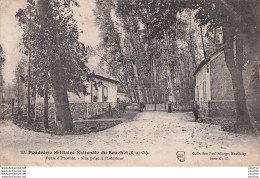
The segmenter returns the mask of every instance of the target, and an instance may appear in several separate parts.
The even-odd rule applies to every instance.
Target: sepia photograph
[[[260,0],[254,0],[0,0],[0,166],[197,166],[260,166]]]

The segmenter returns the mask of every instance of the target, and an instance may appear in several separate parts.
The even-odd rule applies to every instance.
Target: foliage
[[[0,46],[0,68],[2,69],[3,66],[5,61],[5,54],[3,49],[1,45]]]
[[[37,1],[31,0],[27,2],[27,7],[24,9],[19,9],[16,15],[20,25],[24,32],[23,34],[21,46],[21,52],[22,52],[29,57],[29,64],[32,68],[32,81],[35,88],[39,91],[45,90],[45,95],[47,95],[50,87],[51,87],[53,93],[55,105],[57,121],[62,124],[58,126],[63,132],[73,128],[72,118],[71,116],[67,92],[70,91],[78,94],[78,92],[83,92],[84,84],[88,70],[85,64],[87,60],[86,58],[87,50],[83,43],[79,41],[79,33],[77,25],[77,21],[73,19],[73,11],[71,6],[79,4],[72,0],[43,0]],[[45,102],[46,110],[47,108],[47,102]]]
[[[178,19],[177,14],[183,11],[182,4],[177,1],[158,1],[152,0],[146,1],[138,0],[132,1],[126,0],[108,1],[97,0],[95,15],[100,28],[102,41],[99,46],[99,50],[102,50],[104,53],[101,59],[101,64],[105,65],[110,73],[115,75],[120,78],[120,91],[126,92],[134,102],[138,102],[142,98],[147,102],[166,102],[166,98],[169,93],[169,83],[167,70],[166,49],[168,50],[170,64],[172,68],[170,76],[173,80],[177,72],[176,67],[179,56],[178,45],[175,40],[183,40],[186,44],[187,38],[185,40],[182,34],[188,32],[180,28],[185,26],[182,19]],[[196,65],[192,65],[197,59],[198,54],[193,54],[193,60],[188,60],[193,71]],[[165,43],[166,39],[164,35],[168,35],[167,39],[170,43],[168,48]],[[194,43],[194,38],[192,44],[192,49],[193,53],[197,47]],[[182,58],[181,60],[185,60],[191,57],[189,55]],[[192,78],[192,72],[189,72],[188,78]],[[178,35],[175,33],[178,25]],[[174,90],[179,90],[177,86]],[[184,77],[180,75],[177,77]]]
[[[0,46],[0,90],[3,91],[4,89],[4,82],[2,73],[2,69],[4,65],[5,61],[5,54],[3,49],[1,45]]]
[[[39,0],[39,4],[35,1],[30,1],[25,9],[19,9],[16,15],[20,25],[24,32],[22,40],[20,44],[21,50],[25,55],[29,56],[29,51],[32,57],[32,65],[33,69],[32,73],[33,79],[38,88],[40,89],[44,87],[44,83],[47,82],[51,85],[49,79],[50,72],[53,68],[58,56],[62,61],[62,66],[66,72],[66,83],[68,86],[69,91],[76,92],[74,93],[82,92],[82,87],[87,70],[85,66],[87,50],[83,43],[78,42],[79,34],[76,20],[73,19],[73,12],[69,5],[70,3],[66,1],[64,2],[56,0],[52,0],[49,5]],[[78,5],[75,1],[76,5]]]
[[[245,127],[252,129],[252,127],[255,131],[260,130],[260,126],[256,123],[255,119],[252,115],[248,110],[246,100],[246,96],[242,73],[245,65],[249,62],[255,62],[259,60],[259,52],[260,43],[259,39],[260,31],[260,25],[258,21],[259,14],[258,14],[260,7],[260,2],[256,0],[249,1],[249,0],[240,1],[230,0],[229,1],[223,0],[221,1],[212,0],[208,1],[195,1],[194,8],[198,9],[196,16],[200,21],[203,26],[209,23],[208,29],[211,30],[216,27],[222,27],[223,31],[223,42],[225,57],[226,64],[228,68],[231,75],[233,87],[234,97],[236,107],[237,119],[237,124],[236,128]]]
[[[26,77],[28,77],[26,73],[27,66],[27,62],[25,58],[22,58],[18,63],[18,64],[14,72],[15,73],[15,77],[13,82],[14,84],[15,95],[15,99],[18,103],[18,105],[24,104],[25,103],[26,95],[25,87],[27,86],[27,82],[28,78]]]

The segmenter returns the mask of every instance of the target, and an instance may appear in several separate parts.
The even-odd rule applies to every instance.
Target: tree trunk
[[[157,99],[158,101],[157,92],[157,87],[158,89],[157,82],[157,74],[156,67],[157,63],[156,65],[156,60],[152,59],[152,63],[153,73],[153,85],[154,83],[153,87],[153,91],[152,89],[153,93],[154,103],[158,102]]]
[[[143,94],[140,86],[140,82],[137,69],[136,63],[135,59],[132,59],[132,63],[131,61],[132,65],[134,74],[134,76],[136,83],[137,88],[138,100],[139,102],[143,102],[144,101],[143,98]],[[132,42],[133,44],[132,40],[133,42],[132,38],[132,34],[130,32],[130,39],[131,39],[129,44],[130,46],[130,53],[133,57],[134,56],[133,51],[133,46]]]
[[[31,90],[30,92],[31,88],[31,35],[29,35],[29,52],[28,56],[29,54],[28,65],[28,80],[27,87],[28,85],[27,97],[27,123],[30,124],[31,124],[32,121],[31,116],[31,101],[30,103],[31,97]],[[30,13],[29,24],[29,28],[31,28],[31,11]]]
[[[72,129],[73,127],[72,117],[71,115],[68,98],[66,82],[65,77],[65,72],[61,63],[62,63],[60,59],[59,58],[56,62],[55,67],[52,71],[52,84],[54,92],[54,99],[56,114],[56,119],[58,127],[61,127],[62,131],[67,131]],[[59,126],[59,121],[62,124],[60,125]]]
[[[136,63],[133,61],[132,64],[133,69],[134,73],[135,81],[136,79],[137,90],[139,102],[143,102],[144,100],[143,101],[143,96],[140,85],[139,76],[138,75]]]
[[[20,107],[20,82],[19,75],[17,80],[18,86],[18,101],[17,99],[18,103],[18,107]]]
[[[47,20],[49,16],[51,11],[49,10],[51,9],[50,2],[47,0],[40,0],[39,3],[39,13],[41,18],[40,19],[41,29],[41,33],[44,34],[45,27],[46,28],[48,28],[47,21]],[[49,123],[48,116],[49,118],[48,111],[48,106],[49,88],[49,83],[48,85],[49,79],[48,72],[45,74],[46,78],[44,89],[44,125],[45,129],[49,129]],[[46,60],[50,61],[50,53],[48,49],[47,51],[48,59]]]
[[[237,125],[242,126],[247,126],[251,128],[252,126],[250,122],[250,118],[248,112],[248,110],[246,104],[245,90],[244,87],[242,71],[243,63],[242,64],[243,56],[243,45],[242,40],[240,35],[237,35],[237,38],[234,42],[234,38],[233,34],[238,34],[236,30],[234,28],[226,26],[223,27],[223,42],[225,58],[226,64],[231,76],[233,88],[234,98],[236,109]]]
[[[126,74],[124,74],[125,84],[126,84],[127,93],[128,93],[129,97],[130,100],[133,101],[133,99],[132,99],[131,91],[129,87],[129,83],[131,82],[128,80],[128,77],[126,76]],[[129,82],[128,82],[129,81]]]
[[[45,83],[44,96],[44,125],[45,129],[49,129],[48,112],[48,100],[49,94],[48,83]]]
[[[168,81],[170,88],[172,99],[171,97],[171,102],[174,102],[175,104],[176,101],[174,93],[174,89],[172,81],[170,68],[169,59],[169,48],[168,50],[169,46],[169,41],[168,41],[169,39],[167,34],[165,32],[166,47],[167,48],[166,55],[166,65],[167,71]]]

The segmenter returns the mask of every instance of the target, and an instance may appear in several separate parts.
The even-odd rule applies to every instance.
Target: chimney
[[[217,51],[221,48],[223,47],[223,34],[221,26],[220,28],[216,28],[215,31],[215,51]]]

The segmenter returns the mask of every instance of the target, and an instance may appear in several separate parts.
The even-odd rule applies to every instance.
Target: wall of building
[[[87,119],[100,115],[108,113],[109,109],[109,102],[97,102],[93,103],[70,103],[70,108],[73,120],[82,120]],[[37,103],[36,106],[36,113],[37,117],[42,119],[44,114],[44,104],[42,103]],[[55,107],[54,103],[49,103],[49,111],[48,109],[49,115],[49,120],[52,121],[50,120],[54,121],[55,119]]]
[[[200,115],[205,116],[234,116],[236,112],[235,109],[235,104],[233,100],[214,100],[210,101],[205,101],[207,102],[201,101],[200,100],[199,104],[201,107],[200,106],[199,111]]]
[[[106,102],[111,102],[113,107],[117,106],[116,105],[117,95],[117,85],[114,83],[99,79],[96,79],[97,84],[98,82],[102,82],[105,87],[106,86],[108,89],[108,98]],[[87,90],[86,88],[88,95],[85,96],[85,102],[87,103],[91,103],[91,84],[88,83],[87,86]],[[103,102],[103,91],[102,87],[104,87],[101,85],[102,86],[98,86],[98,98],[97,102]],[[92,90],[94,90],[94,86],[92,86]]]
[[[104,86],[105,85],[108,86],[108,102],[111,102],[113,107],[117,106],[116,105],[117,99],[117,85],[114,83],[109,82],[105,82]]]
[[[209,101],[208,103],[208,107],[207,116],[232,116],[236,114],[235,105],[234,101],[232,100],[222,100],[218,101]]]
[[[197,88],[195,88],[195,94],[196,100],[200,106],[200,110],[201,114],[208,116],[226,116],[235,115],[235,106],[233,92],[233,86],[230,74],[225,61],[224,53],[223,51],[214,55],[209,62],[210,70],[210,75],[207,75],[206,70],[205,72],[206,65],[203,66],[201,70],[197,73],[196,78],[196,85],[199,85],[200,89],[199,93],[200,97],[197,101]],[[257,110],[255,107],[259,101],[256,101],[256,97],[251,97],[251,99],[249,95],[250,93],[249,84],[252,77],[251,74],[256,65],[256,61],[246,66],[243,72],[243,79],[245,90],[246,90],[248,106],[252,111]],[[210,92],[211,96],[206,102],[202,98],[202,87],[200,86],[203,81],[208,81],[210,78]]]
[[[233,93],[231,76],[226,65],[225,59],[224,57],[224,53],[223,51],[212,57],[211,61],[209,62],[210,64],[211,72],[210,70],[211,76],[211,100],[233,100]]]
[[[85,98],[83,94],[81,93],[79,93],[79,96],[74,93],[70,92],[68,92],[68,95],[69,103],[83,103],[85,102]],[[39,96],[37,96],[36,99],[36,103],[44,103],[44,98],[43,98]],[[53,96],[50,96],[48,100],[48,103],[54,103],[54,99]]]
[[[234,99],[232,81],[230,73],[226,65],[225,58],[223,50],[220,54],[215,57],[210,61],[211,73],[211,86],[212,100],[232,100]],[[253,72],[252,71],[256,65],[256,61],[248,64],[243,72],[243,80],[246,93],[248,92],[248,87],[250,82],[251,76]]]
[[[88,103],[87,106],[88,113],[87,117],[84,118],[89,118],[100,115],[104,114],[108,114],[109,110],[109,104],[112,104],[108,102],[98,102],[94,103]]]
[[[206,111],[207,109],[207,105],[203,104],[206,102],[210,100],[211,100],[211,94],[210,77],[210,66],[205,64],[201,69],[196,75],[195,95],[195,100],[199,106],[201,110]],[[204,98],[203,95],[203,83],[205,83],[206,87],[206,91],[205,91],[206,96]]]

